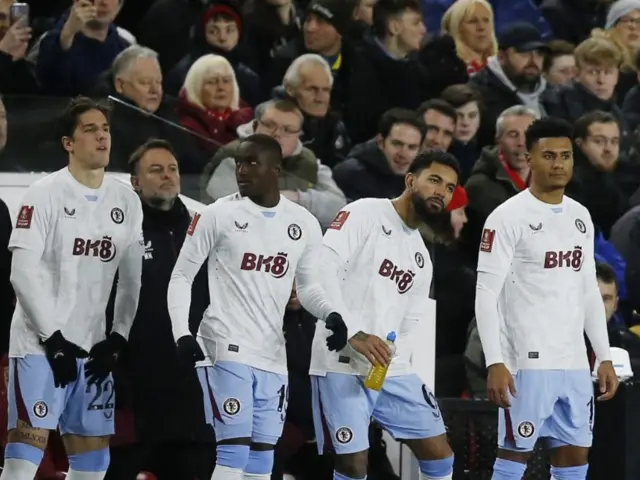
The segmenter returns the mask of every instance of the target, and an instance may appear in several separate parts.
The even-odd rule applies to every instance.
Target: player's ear
[[[576,146],[581,147],[583,142],[581,138],[576,138],[575,141]]]
[[[134,191],[138,192],[140,189],[139,178],[135,175],[132,174],[130,178],[131,184],[134,190]]]
[[[63,136],[61,140],[62,146],[64,150],[70,153],[73,151],[73,140],[72,138],[67,136]]]
[[[412,190],[414,185],[415,179],[415,175],[412,173],[407,173],[405,176],[405,186],[407,189]]]

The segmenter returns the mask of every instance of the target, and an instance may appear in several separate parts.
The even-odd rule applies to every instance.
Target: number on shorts
[[[278,391],[279,397],[279,401],[277,410],[278,412],[282,412],[286,407],[286,403],[288,402],[289,398],[289,392],[288,385],[283,384],[281,388]]]
[[[422,387],[422,391],[424,398],[426,402],[431,408],[437,412],[439,409],[437,401],[435,397],[432,392],[431,393],[423,383]]]
[[[105,416],[109,417],[113,414],[111,412],[114,407],[114,384],[113,380],[106,380],[103,384],[98,383],[94,384],[95,388],[95,393],[88,406],[88,410],[91,411],[100,410],[105,411]],[[90,394],[91,386],[87,386],[86,392]],[[103,401],[103,395],[108,394],[107,399]]]
[[[594,409],[595,405],[594,404],[594,399],[592,396],[588,403],[589,411],[589,425],[591,430],[593,430],[594,418]]]

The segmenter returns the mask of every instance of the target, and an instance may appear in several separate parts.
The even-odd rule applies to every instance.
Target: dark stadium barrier
[[[596,402],[594,433],[594,441],[590,457],[589,480],[640,480],[640,380],[635,379],[621,385],[615,397],[607,402]]]
[[[454,480],[491,480],[492,466],[496,456],[497,420],[497,407],[489,402],[482,400],[476,400],[442,398],[438,400],[448,432],[450,444],[455,453]],[[543,442],[539,442],[537,447],[529,461],[525,480],[549,480],[549,469],[548,456]]]
[[[17,96],[4,96],[3,101],[7,111],[8,132],[6,148],[0,152],[0,172],[5,173],[52,172],[65,167],[68,161],[68,155],[62,150],[57,121],[70,99],[62,97]],[[189,132],[179,125],[155,116],[142,115],[139,110],[122,102],[116,102],[103,99],[112,105],[112,143],[110,163],[106,170],[113,172],[128,172],[128,159],[135,149],[151,137],[166,139],[172,144],[181,164],[181,185],[183,194],[195,200],[200,200],[200,177],[203,167],[208,161],[217,145],[213,141],[211,151],[204,149],[202,138]]]
[[[589,480],[640,480],[640,381],[633,380],[621,385],[617,395],[610,402],[596,402],[593,447],[590,454]],[[451,447],[455,453],[454,480],[490,480],[496,453],[497,423],[497,407],[485,400],[476,400],[441,398],[438,400],[448,432]],[[525,480],[549,480],[549,457],[545,442],[539,441],[529,461]]]

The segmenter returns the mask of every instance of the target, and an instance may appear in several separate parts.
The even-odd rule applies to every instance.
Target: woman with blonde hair
[[[177,113],[183,126],[210,140],[203,143],[207,151],[211,152],[216,150],[220,146],[237,139],[237,127],[252,120],[253,110],[239,97],[239,89],[234,70],[228,60],[221,56],[209,54],[201,57],[193,63],[187,74],[178,99]]]
[[[442,18],[441,29],[444,33],[451,35],[455,41],[458,57],[466,63],[469,75],[473,75],[485,67],[488,58],[497,54],[498,48],[494,25],[494,14],[491,5],[485,0],[458,0],[451,5]]]

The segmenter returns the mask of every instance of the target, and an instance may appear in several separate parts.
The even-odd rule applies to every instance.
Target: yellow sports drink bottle
[[[369,389],[377,391],[381,391],[389,366],[379,365],[372,365],[365,380],[364,386]],[[396,333],[393,331],[387,335],[386,342],[393,354],[395,349],[394,347],[394,343],[396,339]]]

